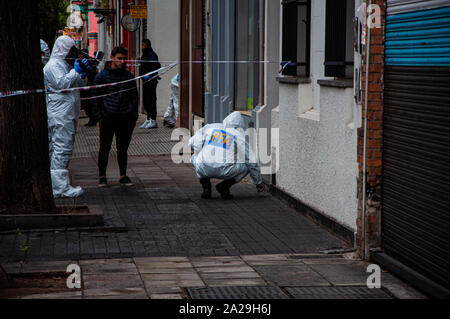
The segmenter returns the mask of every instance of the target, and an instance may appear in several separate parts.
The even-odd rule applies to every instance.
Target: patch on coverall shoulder
[[[226,132],[226,131],[215,129],[217,130],[213,130],[211,137],[208,143],[210,145],[227,149],[231,148],[231,144],[235,138],[235,136]]]

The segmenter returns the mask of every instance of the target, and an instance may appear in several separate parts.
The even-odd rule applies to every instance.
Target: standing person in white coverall
[[[163,125],[169,127],[167,128],[171,128],[175,127],[178,115],[178,102],[179,80],[179,76],[177,73],[171,80],[170,86],[172,91],[169,105],[164,115],[164,118]]]
[[[44,66],[46,65],[49,59],[50,55],[50,50],[47,44],[44,40],[40,39],[41,56],[41,60]]]
[[[245,176],[250,175],[259,193],[263,191],[264,187],[262,181],[260,170],[257,164],[256,158],[250,148],[243,131],[244,123],[242,116],[240,112],[233,112],[222,123],[208,124],[198,131],[189,141],[189,145],[194,153],[191,158],[192,163],[203,187],[203,192],[201,197],[207,199],[211,199],[211,185],[210,178],[225,179],[215,187],[223,199],[231,199],[234,197],[230,193],[230,188],[235,184],[240,182]]]
[[[54,197],[77,197],[83,195],[83,191],[80,186],[75,188],[70,185],[68,168],[72,155],[76,130],[80,111],[80,97],[79,90],[65,93],[47,94],[47,106],[50,164],[52,185]],[[82,62],[76,60],[77,56],[68,55],[75,43],[69,36],[61,36],[55,42],[49,62],[44,66],[44,78],[46,87],[52,91],[60,90],[82,86],[87,84],[86,74],[81,68],[80,63],[84,64],[88,67],[86,59]]]

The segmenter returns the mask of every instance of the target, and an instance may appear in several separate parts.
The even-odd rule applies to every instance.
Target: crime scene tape
[[[108,96],[110,96],[135,89],[135,87],[133,87],[131,88],[126,89],[119,91],[113,92],[106,94],[89,97],[82,98],[79,100],[90,100]],[[146,83],[158,77],[159,76],[164,74],[168,72],[171,68],[166,68],[166,69],[144,81],[144,83]]]
[[[159,69],[137,77],[128,80],[117,82],[104,84],[96,85],[81,87],[77,87],[59,90],[52,90],[48,88],[46,89],[24,90],[9,91],[5,92],[0,92],[0,98],[4,98],[9,97],[30,94],[35,94],[42,93],[51,94],[64,93],[76,91],[87,91],[96,88],[110,87],[126,83],[140,79],[149,76],[156,74],[164,70],[168,70],[166,72],[174,67],[177,64],[176,63],[166,66],[162,67]]]
[[[280,74],[284,71],[287,66],[296,66],[296,63],[283,61],[282,62],[278,61],[158,61],[126,60],[129,62],[151,62],[155,63],[157,62],[161,63],[172,62],[170,65],[162,67],[159,69],[137,77],[127,80],[119,82],[96,85],[81,87],[70,88],[61,90],[56,90],[54,91],[48,88],[46,89],[24,90],[18,90],[12,91],[0,92],[0,99],[3,98],[22,95],[43,93],[50,94],[65,93],[75,91],[85,91],[98,88],[114,86],[122,84],[133,81],[162,72],[161,75],[167,72],[171,69],[178,64],[183,63],[232,63],[236,64],[253,63],[279,63],[283,66],[279,72]],[[95,97],[90,97],[88,98],[83,98],[83,100],[97,98]],[[127,90],[123,90],[123,91],[111,93],[109,94],[116,94]]]

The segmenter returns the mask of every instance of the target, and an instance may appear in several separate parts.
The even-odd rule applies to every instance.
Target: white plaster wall
[[[158,55],[160,61],[179,61],[179,25],[178,0],[147,0],[148,11],[147,28],[147,37],[151,40],[153,48]],[[171,92],[170,87],[170,81],[173,76],[178,73],[178,66],[162,76],[157,88],[157,105],[158,115],[162,116],[166,110],[169,104]],[[170,63],[161,62],[162,66]]]
[[[273,126],[277,125],[280,129],[280,145],[279,154],[280,168],[277,174],[277,186],[316,210],[325,214],[351,229],[356,230],[357,202],[356,198],[357,194],[357,138],[356,131],[352,129],[353,117],[353,90],[349,88],[345,89],[339,88],[321,87],[320,104],[320,121],[314,117],[299,116],[300,85],[280,84],[280,106],[272,111]]]
[[[264,104],[259,108],[255,109],[256,117],[256,129],[266,128],[268,133],[266,142],[268,147],[266,153],[270,154],[271,129],[271,113],[272,109],[279,105],[279,88],[278,83],[276,80],[280,67],[279,62],[265,64],[264,93]],[[281,1],[271,0],[273,1],[266,1],[265,40],[264,38],[265,45],[264,60],[273,62],[280,60],[280,22]],[[269,180],[268,176],[265,180]]]

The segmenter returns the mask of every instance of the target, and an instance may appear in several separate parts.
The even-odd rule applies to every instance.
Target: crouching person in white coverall
[[[83,191],[80,186],[75,188],[70,185],[68,168],[72,155],[78,119],[80,112],[80,99],[79,90],[65,93],[47,94],[47,110],[48,122],[49,150],[51,174],[53,193],[54,197],[77,197],[83,195]],[[75,61],[78,56],[74,55],[71,50],[75,45],[74,40],[67,36],[61,36],[55,42],[50,59],[44,68],[44,78],[46,86],[50,91],[54,91],[87,85],[86,75],[81,68],[80,63],[87,65],[86,61]]]
[[[249,174],[259,193],[263,191],[264,187],[262,181],[260,170],[257,164],[256,158],[251,150],[244,134],[244,122],[240,112],[233,112],[222,123],[208,124],[201,129],[189,140],[189,144],[194,153],[191,158],[192,163],[203,187],[203,192],[201,197],[207,199],[211,199],[211,185],[210,178],[216,178],[224,180],[215,187],[223,199],[232,199],[233,197],[230,192],[230,187],[239,182]]]

